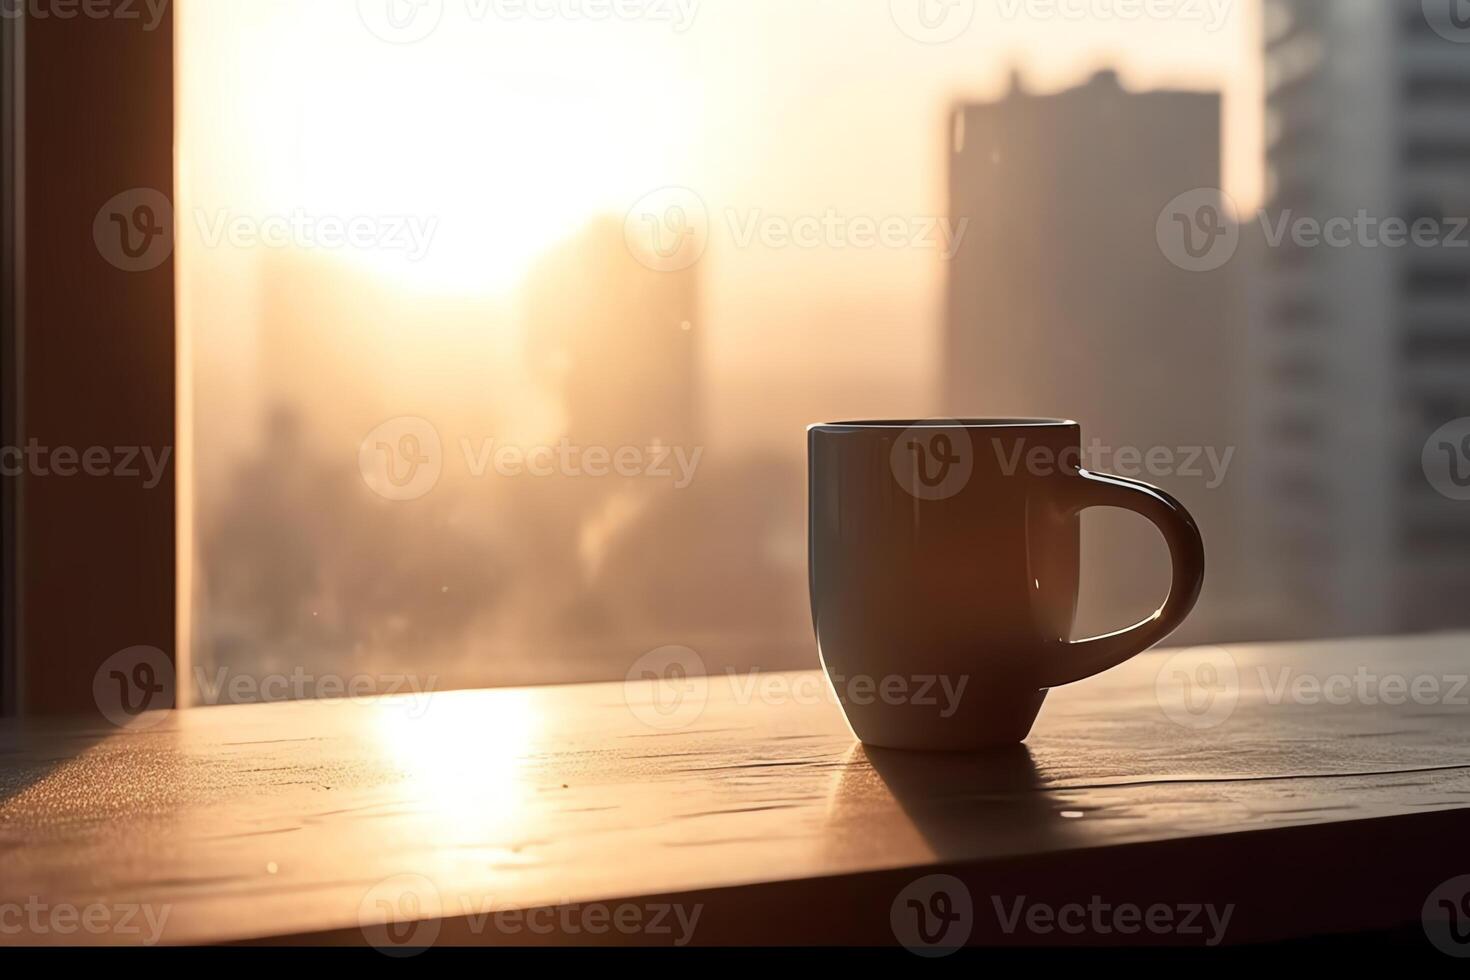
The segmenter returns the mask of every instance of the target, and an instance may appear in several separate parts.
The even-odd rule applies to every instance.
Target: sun
[[[689,94],[671,82],[672,34],[625,31],[609,37],[607,25],[502,21],[472,5],[447,5],[439,28],[416,44],[388,44],[360,22],[352,3],[304,4],[290,0],[254,0],[249,4],[187,4],[179,17],[184,74],[188,83],[181,105],[190,196],[262,219],[298,216],[308,222],[349,223],[370,233],[339,250],[344,258],[412,288],[478,295],[502,295],[515,288],[537,257],[602,213],[620,216],[648,189],[649,178],[681,155],[688,136],[675,122]]]

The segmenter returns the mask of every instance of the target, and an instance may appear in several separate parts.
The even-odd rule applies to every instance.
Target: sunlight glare
[[[537,257],[601,212],[621,215],[676,153],[681,131],[675,123],[689,92],[667,84],[675,54],[668,32],[630,29],[614,40],[596,25],[522,23],[467,19],[466,11],[454,11],[434,36],[415,46],[384,45],[336,7],[302,11],[270,4],[262,15],[292,23],[291,73],[267,79],[254,97],[285,111],[261,137],[277,140],[288,166],[273,169],[266,192],[276,210],[298,207],[339,217],[410,218],[433,223],[432,243],[421,259],[393,249],[358,249],[352,258],[410,287],[457,294],[504,295],[514,288]]]
[[[534,706],[532,691],[503,690],[494,692],[436,693],[428,702],[392,701],[373,707],[378,713],[372,730],[384,753],[402,770],[415,795],[424,804],[442,840],[483,840],[486,832],[512,832],[530,789],[524,779],[528,749],[540,733],[541,719]]]

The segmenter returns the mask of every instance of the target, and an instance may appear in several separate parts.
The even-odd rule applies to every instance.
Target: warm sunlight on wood
[[[385,699],[369,706],[373,712],[372,732],[380,752],[398,769],[405,783],[412,786],[420,808],[419,814],[440,844],[453,843],[463,846],[489,835],[522,833],[531,787],[525,773],[530,748],[547,735],[534,698],[527,690],[503,690],[478,698],[461,693],[427,694]],[[499,859],[513,859],[507,850]]]

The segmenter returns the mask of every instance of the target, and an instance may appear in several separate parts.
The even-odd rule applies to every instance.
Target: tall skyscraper
[[[1160,245],[1160,220],[1171,200],[1221,187],[1221,119],[1218,93],[1175,91],[1131,92],[1110,72],[1100,72],[1089,83],[1054,95],[1030,95],[1016,82],[1007,96],[993,103],[960,106],[953,112],[949,181],[951,218],[970,221],[968,235],[950,267],[944,365],[946,414],[1065,416],[1083,423],[1084,463],[1156,483],[1178,496],[1196,516],[1206,537],[1210,566],[1201,607],[1180,635],[1184,641],[1227,638],[1242,631],[1233,620],[1236,534],[1230,503],[1238,464],[1231,382],[1241,331],[1236,329],[1232,262],[1201,272]],[[1151,531],[1126,517],[1093,512],[1084,519],[1084,594],[1079,629],[1119,628],[1151,610],[1167,589],[1167,557]]]
[[[1264,463],[1250,492],[1260,519],[1253,539],[1312,632],[1391,632],[1470,622],[1463,598],[1470,587],[1470,504],[1437,492],[1429,474],[1439,462],[1426,442],[1444,424],[1470,414],[1470,234],[1454,216],[1470,215],[1470,23],[1455,19],[1456,0],[1267,0],[1264,19],[1267,86],[1267,201],[1261,224],[1265,262],[1261,313],[1252,336],[1255,424]],[[1449,439],[1447,453],[1465,452],[1459,439]]]

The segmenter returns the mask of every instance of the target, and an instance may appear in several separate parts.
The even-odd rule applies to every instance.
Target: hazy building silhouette
[[[398,416],[418,416],[431,420],[453,454],[457,438],[496,435],[496,423],[515,410],[514,370],[505,363],[511,346],[503,339],[515,331],[505,300],[491,297],[461,297],[420,290],[345,257],[299,250],[268,250],[260,264],[259,330],[254,340],[254,367],[265,404],[293,405],[309,419],[311,435],[326,445],[354,447],[376,426]]]
[[[1186,639],[1220,638],[1241,631],[1232,497],[1237,456],[1230,456],[1223,485],[1210,478],[1209,450],[1222,462],[1238,445],[1230,387],[1239,351],[1233,265],[1201,273],[1176,266],[1160,245],[1157,222],[1168,204],[1184,192],[1221,186],[1220,97],[1215,92],[1127,91],[1113,72],[1101,72],[1084,85],[1053,95],[1028,95],[1017,80],[1008,96],[991,103],[959,106],[953,113],[949,181],[951,219],[970,221],[969,233],[949,272],[943,370],[945,414],[1067,416],[1083,423],[1085,463],[1157,483],[1179,496],[1200,521],[1211,557],[1202,603],[1180,635]],[[1085,520],[1083,601],[1079,629],[1119,627],[1153,608],[1168,589],[1167,556],[1131,518],[1093,511]]]
[[[560,599],[562,642],[575,651],[579,636],[589,651],[580,658],[584,678],[621,677],[629,660],[650,649],[675,643],[697,649],[708,667],[799,666],[810,656],[810,626],[805,605],[801,468],[794,461],[771,455],[736,455],[705,446],[700,407],[703,372],[698,349],[699,270],[658,271],[642,264],[628,247],[621,222],[601,218],[539,260],[525,285],[526,349],[532,373],[556,394],[564,413],[563,433],[575,446],[614,449],[662,443],[698,465],[687,486],[661,476],[570,478],[537,484],[534,499],[517,500],[522,513],[545,507],[560,519],[562,538],[547,537],[579,558],[575,574],[560,574],[547,588]]]
[[[603,217],[544,257],[532,272],[525,290],[529,353],[535,373],[562,396],[569,438],[578,444],[608,447],[645,446],[655,439],[666,445],[691,445],[700,438],[697,308],[698,290],[697,267],[671,272],[653,270],[639,263],[629,248],[620,222]]]
[[[1261,435],[1265,465],[1251,495],[1263,517],[1255,543],[1312,632],[1385,632],[1463,624],[1470,573],[1463,556],[1470,541],[1470,509],[1435,492],[1420,461],[1427,440],[1441,425],[1470,413],[1470,247],[1384,245],[1395,232],[1382,222],[1430,220],[1447,239],[1470,199],[1470,27],[1449,19],[1454,4],[1426,5],[1417,0],[1271,0],[1264,19],[1267,86],[1267,199],[1262,224],[1267,240],[1262,315],[1252,343],[1256,368],[1255,425]],[[1336,220],[1339,244],[1298,240],[1295,229]]]

